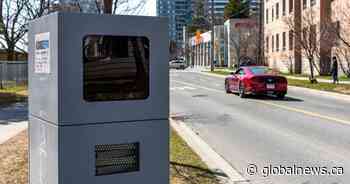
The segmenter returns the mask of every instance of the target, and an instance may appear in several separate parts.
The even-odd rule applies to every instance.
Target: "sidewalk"
[[[26,129],[27,129],[28,126],[27,117],[28,112],[26,103],[18,103],[11,106],[3,108],[0,109],[0,144],[4,143],[5,142],[9,139]]]
[[[306,77],[302,77],[288,76],[284,76],[289,79],[304,80],[310,80]],[[316,77],[318,82],[329,83],[333,83],[333,82],[332,80],[322,79]],[[350,81],[339,81],[340,84],[349,84],[350,86]]]

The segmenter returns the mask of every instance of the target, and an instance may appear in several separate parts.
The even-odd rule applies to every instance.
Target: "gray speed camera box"
[[[168,56],[168,40],[167,19],[157,17],[123,16],[68,13],[56,13],[38,19],[30,23],[29,30],[29,116],[30,150],[30,184],[137,184],[141,183],[164,184],[169,183],[169,85]]]

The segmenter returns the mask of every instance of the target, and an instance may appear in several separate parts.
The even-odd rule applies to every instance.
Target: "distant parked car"
[[[185,69],[187,66],[184,60],[173,60],[169,62],[169,65],[170,69]]]
[[[245,66],[239,68],[236,72],[232,73],[225,78],[225,89],[227,93],[238,93],[241,98],[245,98],[247,94],[252,94],[256,95],[263,94],[263,95],[268,94],[276,95],[279,98],[284,98],[287,93],[287,80],[285,77],[276,75],[270,73],[267,67],[261,66]]]

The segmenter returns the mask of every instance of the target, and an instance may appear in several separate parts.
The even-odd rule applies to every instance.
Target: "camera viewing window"
[[[129,100],[146,99],[149,95],[149,62],[150,52],[149,48],[150,44],[148,39],[146,37],[126,36],[113,36],[91,35],[84,38],[83,43],[84,87],[84,99],[87,101],[108,101]]]

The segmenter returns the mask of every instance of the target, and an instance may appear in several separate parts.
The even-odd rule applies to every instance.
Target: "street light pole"
[[[211,70],[213,73],[214,69],[214,51],[215,41],[214,36],[215,36],[214,32],[215,24],[214,5],[214,0],[211,0],[211,26],[212,30],[211,35]]]

